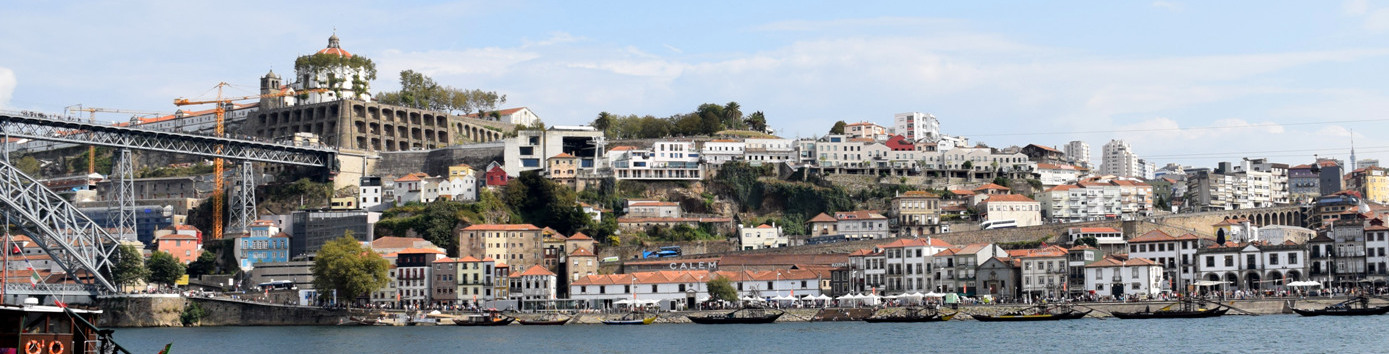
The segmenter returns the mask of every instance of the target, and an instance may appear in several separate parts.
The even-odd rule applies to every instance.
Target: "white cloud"
[[[1374,33],[1389,31],[1389,7],[1376,7],[1372,5],[1366,0],[1349,0],[1342,3],[1343,14],[1354,17],[1363,17],[1362,28]]]
[[[17,81],[13,71],[4,67],[0,67],[0,108],[7,107],[10,100],[17,85]]]
[[[909,17],[878,17],[876,18],[859,18],[824,20],[790,20],[773,22],[753,27],[757,31],[770,31],[774,32],[783,31],[833,31],[845,29],[851,29],[860,30],[866,27],[905,27],[922,28],[961,24],[963,21],[953,19]]]

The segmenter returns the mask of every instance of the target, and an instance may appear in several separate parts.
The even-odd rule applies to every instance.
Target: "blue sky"
[[[1389,94],[1384,83],[1389,71],[1389,1],[1303,2],[1249,1],[807,2],[534,2],[183,2],[143,1],[71,4],[52,0],[7,4],[0,21],[0,108],[57,111],[71,104],[172,112],[175,97],[210,97],[209,89],[221,80],[235,85],[229,95],[255,94],[258,77],[271,69],[288,73],[295,57],[321,49],[335,27],[345,50],[374,59],[381,73],[372,90],[394,90],[399,70],[419,70],[450,86],[496,90],[509,95],[508,106],[529,106],[549,124],[582,124],[602,112],[664,116],[690,111],[702,103],[738,101],[747,112],[762,110],[783,137],[822,135],[835,120],[889,123],[893,113],[920,111],[937,115],[946,133],[997,146],[1034,143],[1059,146],[1071,140],[1087,140],[1096,156],[1108,139],[1124,139],[1149,161],[1203,165],[1260,156],[1294,164],[1309,162],[1313,154],[1346,158],[1352,129],[1360,158],[1389,158]]]

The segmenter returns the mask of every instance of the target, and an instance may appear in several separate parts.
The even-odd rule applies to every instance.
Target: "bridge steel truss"
[[[95,290],[115,291],[116,287],[103,275],[104,271],[110,269],[118,252],[119,240],[97,224],[60,196],[7,162],[0,159],[0,206],[0,213],[44,251],[77,283],[86,285]]]
[[[175,132],[159,131],[113,126],[77,121],[31,117],[0,111],[0,132],[13,137],[130,149],[193,155],[211,158],[219,157],[232,160],[260,162],[336,169],[336,150],[323,147],[292,146],[265,142],[217,137]]]
[[[107,218],[117,220],[115,229],[118,234],[118,239],[125,241],[137,241],[138,237],[135,207],[134,189],[133,158],[130,149],[120,149],[113,164],[113,170],[109,177],[112,187],[108,192],[107,200],[116,202],[108,204]],[[113,199],[111,193],[115,194]]]
[[[121,149],[113,172],[115,199],[121,210],[115,215],[122,227],[121,232],[134,232],[133,163],[130,150],[154,151],[242,161],[241,176],[242,186],[237,194],[240,205],[233,205],[232,210],[240,212],[242,230],[255,216],[251,162],[272,163],[324,168],[328,173],[337,169],[336,150],[323,147],[304,147],[174,132],[157,131],[95,124],[76,120],[52,119],[10,112],[0,111],[0,136],[111,147]],[[29,237],[42,249],[75,281],[93,292],[116,292],[118,287],[106,278],[118,255],[120,239],[112,235],[64,199],[12,165],[5,159],[0,159],[0,215]]]
[[[249,226],[251,222],[257,219],[255,192],[254,168],[251,161],[242,161],[238,169],[238,177],[234,185],[234,190],[228,199],[230,215],[229,226],[226,233],[235,235],[249,232]]]

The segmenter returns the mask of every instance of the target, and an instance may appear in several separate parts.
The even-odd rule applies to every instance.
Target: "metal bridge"
[[[337,169],[336,150],[331,148],[296,146],[257,141],[97,124],[74,118],[23,112],[0,111],[0,136],[110,147],[118,149],[111,176],[119,230],[133,232],[134,228],[131,149],[241,161],[241,180],[231,207],[233,225],[243,227],[255,218],[251,162],[317,167],[330,171]],[[118,287],[105,277],[118,255],[119,239],[98,225],[63,198],[9,164],[7,159],[0,159],[0,215],[28,236],[42,249],[72,278],[93,294],[101,291],[114,292]],[[52,293],[41,288],[32,288],[32,293]],[[25,293],[22,287],[7,287],[7,289]]]

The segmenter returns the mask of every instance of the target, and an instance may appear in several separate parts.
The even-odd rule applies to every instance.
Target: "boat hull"
[[[518,322],[523,325],[565,325],[570,319],[564,319],[562,320],[547,320],[549,321],[541,320],[522,320]]]
[[[869,317],[864,319],[865,322],[872,323],[913,323],[949,321],[954,317],[954,313],[949,315],[917,316],[901,316],[879,317]]]
[[[507,317],[509,318],[500,319],[489,321],[477,321],[455,320],[454,323],[457,326],[463,326],[467,327],[472,326],[505,326],[510,324],[516,319]]]
[[[716,316],[686,316],[690,321],[697,324],[763,324],[775,322],[782,314],[773,315],[754,317],[738,317]]]
[[[1311,310],[1291,309],[1296,313],[1303,316],[1358,316],[1381,315],[1389,312],[1389,306],[1384,306],[1380,307],[1359,309],[1335,310],[1328,310],[1324,309],[1320,310]]]
[[[971,316],[976,320],[983,322],[1019,322],[1042,321],[1049,321],[1077,319],[1085,317],[1090,311],[1082,312],[1075,312],[1059,314],[1025,315],[1002,315],[998,316],[982,315],[977,315]]]
[[[1229,309],[1215,309],[1217,310],[1197,311],[1167,311],[1145,312],[1111,312],[1116,318],[1125,319],[1155,319],[1178,318],[1203,318],[1218,317],[1226,314]]]

